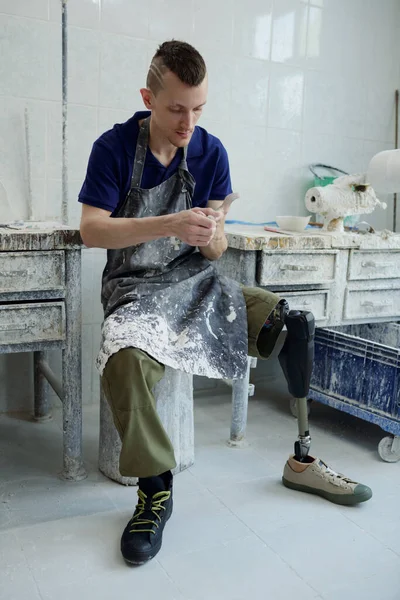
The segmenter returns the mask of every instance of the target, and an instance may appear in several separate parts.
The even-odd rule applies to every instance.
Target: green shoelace
[[[150,508],[146,508],[147,495],[143,491],[139,489],[138,492],[139,501],[134,515],[132,519],[132,529],[129,530],[130,533],[140,533],[147,532],[155,534],[154,527],[159,528],[159,524],[162,520],[159,513],[166,510],[166,507],[162,504],[171,497],[171,491],[162,491],[157,493],[152,496]],[[140,517],[146,512],[150,512],[154,514],[157,520],[145,519]],[[144,526],[149,526],[149,525],[153,526],[150,528],[141,528]]]

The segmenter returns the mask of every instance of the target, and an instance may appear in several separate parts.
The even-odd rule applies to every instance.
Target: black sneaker
[[[126,562],[132,565],[142,565],[154,557],[161,550],[163,530],[167,521],[171,516],[173,507],[172,488],[172,474],[168,472],[158,476],[139,479],[138,502],[133,516],[124,530],[121,540],[121,552]]]

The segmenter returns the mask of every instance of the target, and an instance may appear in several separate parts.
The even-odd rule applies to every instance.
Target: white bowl
[[[306,217],[302,216],[279,216],[275,219],[278,225],[278,227],[284,230],[300,232],[304,231],[309,222],[311,215]]]

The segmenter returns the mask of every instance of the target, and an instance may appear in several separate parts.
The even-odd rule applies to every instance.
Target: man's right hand
[[[192,246],[203,247],[208,246],[214,235],[216,228],[216,224],[222,217],[221,213],[209,208],[196,208],[179,212],[171,216],[171,228],[173,235],[182,241]]]

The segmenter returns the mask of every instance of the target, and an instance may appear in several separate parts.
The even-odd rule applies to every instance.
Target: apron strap
[[[131,188],[140,188],[145,162],[148,145],[150,120],[150,116],[143,121],[139,131],[135,154],[132,176],[131,183]],[[183,149],[183,155],[179,166],[179,170],[188,172],[187,161],[187,145]]]
[[[149,132],[150,116],[144,120],[140,128],[136,146],[131,183],[131,188],[140,188],[144,167],[148,144]]]
[[[183,150],[183,154],[181,162],[179,166],[179,169],[186,171],[188,171],[187,160],[187,154],[188,146],[184,146]]]
[[[183,149],[183,154],[181,162],[179,166],[178,171],[180,177],[183,182],[183,186],[182,191],[190,190],[190,196],[192,200],[195,185],[195,181],[193,177],[190,173],[188,169],[187,162],[187,145]]]

